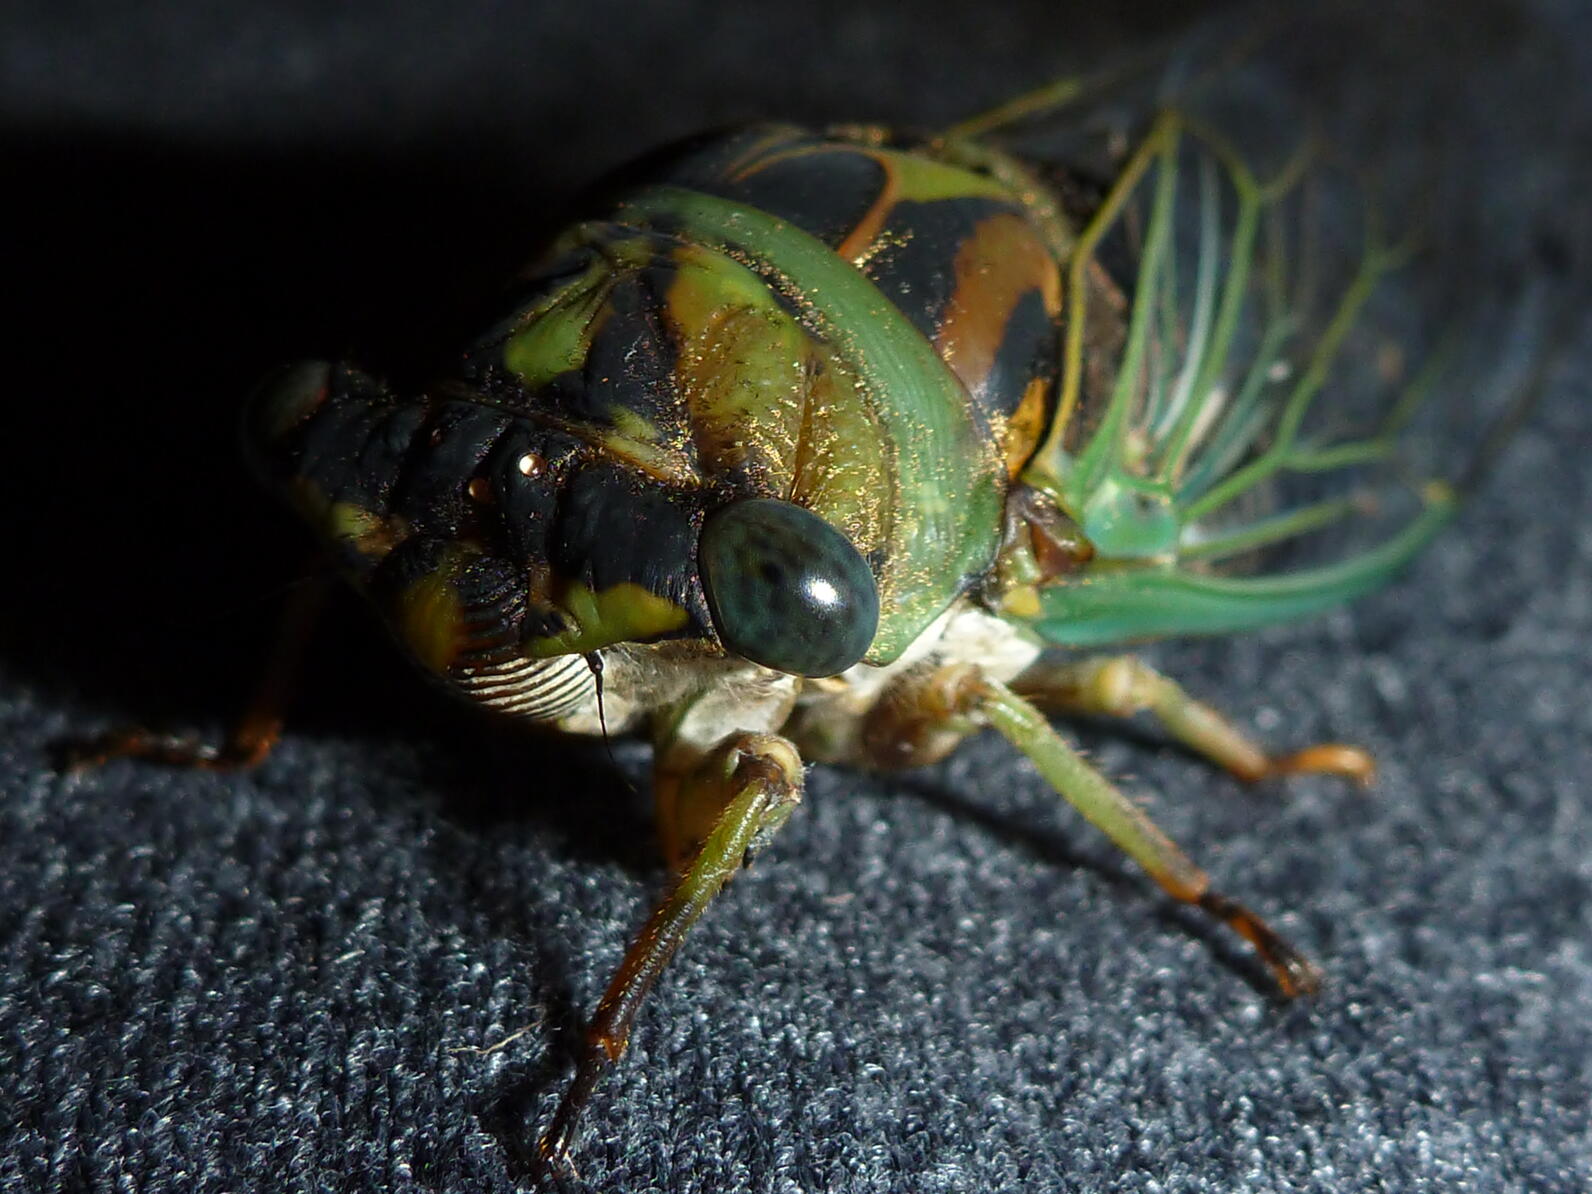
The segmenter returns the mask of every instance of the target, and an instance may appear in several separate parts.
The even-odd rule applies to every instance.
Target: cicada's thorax
[[[590,697],[585,655],[623,643],[676,643],[671,652],[723,655],[698,564],[698,535],[713,511],[749,498],[772,498],[812,512],[853,544],[877,585],[879,616],[864,662],[888,665],[991,569],[1000,546],[1005,492],[1041,436],[1054,395],[1061,277],[1056,231],[1003,172],[930,146],[896,147],[867,132],[821,135],[769,125],[701,139],[654,161],[587,221],[567,229],[525,275],[510,314],[468,350],[460,373],[419,398],[398,398],[359,373],[338,368],[302,376],[277,392],[256,417],[256,451],[322,531],[419,661],[490,704],[551,717]]]

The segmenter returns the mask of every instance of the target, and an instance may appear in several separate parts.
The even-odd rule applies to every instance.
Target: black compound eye
[[[754,498],[724,507],[709,516],[699,537],[698,564],[716,628],[727,649],[772,669],[813,677],[834,675],[861,660],[877,631],[879,609],[877,590],[870,568],[849,540],[817,515],[787,502]]]

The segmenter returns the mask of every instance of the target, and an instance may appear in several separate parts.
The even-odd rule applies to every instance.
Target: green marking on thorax
[[[1004,473],[993,444],[978,433],[964,387],[907,318],[859,271],[805,231],[760,211],[682,188],[659,186],[645,189],[630,198],[617,213],[621,219],[658,222],[746,261],[786,282],[823,337],[852,364],[895,450],[901,502],[889,529],[889,548],[880,575],[884,610],[868,663],[892,661],[959,594],[964,577],[981,574],[990,566],[999,542]]]
[[[982,176],[956,165],[947,164],[919,154],[897,150],[880,149],[871,151],[889,163],[895,179],[895,199],[899,202],[929,202],[982,196],[1012,202],[1014,197],[1006,186],[995,179]]]
[[[558,375],[581,367],[598,329],[612,285],[613,275],[607,263],[597,259],[581,276],[556,292],[547,303],[529,313],[522,327],[508,338],[503,349],[503,364],[533,390],[540,387]]]
[[[575,583],[560,586],[557,594],[559,602],[569,617],[569,627],[559,634],[527,640],[524,654],[536,658],[593,651],[617,642],[648,640],[678,629],[688,621],[688,615],[684,609],[632,582],[621,582],[599,592]]]
[[[891,489],[885,446],[879,443],[878,424],[861,404],[835,402],[832,395],[856,390],[857,381],[846,362],[783,307],[762,276],[718,249],[680,241],[672,254],[679,273],[667,295],[666,312],[679,349],[676,371],[690,414],[696,446],[710,472],[753,457],[793,495],[848,536],[865,553],[880,543],[882,495]],[[821,407],[827,414],[821,424],[807,421],[807,412]]]

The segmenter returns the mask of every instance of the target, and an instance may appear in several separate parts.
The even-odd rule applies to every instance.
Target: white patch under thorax
[[[561,731],[584,734],[616,733],[637,729],[650,717],[674,710],[680,718],[671,733],[706,746],[736,732],[778,732],[797,705],[806,718],[842,722],[862,718],[891,683],[920,664],[974,663],[995,679],[1006,683],[1030,666],[1043,650],[1032,634],[963,598],[932,623],[895,662],[880,667],[860,663],[833,678],[805,679],[721,654],[700,643],[625,644],[604,650],[601,717],[595,692],[554,722]]]
[[[1041,653],[1044,647],[1027,631],[983,609],[969,598],[963,598],[927,627],[896,661],[884,666],[856,665],[839,676],[807,682],[799,702],[805,707],[826,705],[825,715],[842,714],[860,717],[877,701],[884,690],[906,672],[925,663],[937,665],[973,663],[997,681],[1007,682],[1029,667]]]
[[[581,734],[620,733],[637,729],[651,716],[689,706],[692,731],[704,719],[729,726],[722,732],[776,730],[788,714],[802,680],[717,651],[701,643],[672,641],[652,644],[623,644],[603,650],[601,709],[595,689],[587,700],[554,722],[560,731]],[[712,725],[698,732],[712,732]]]

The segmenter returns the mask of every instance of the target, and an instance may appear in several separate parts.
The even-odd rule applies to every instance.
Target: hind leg
[[[1170,895],[1211,915],[1247,940],[1271,971],[1281,994],[1290,997],[1313,992],[1321,980],[1314,965],[1255,913],[1236,900],[1215,889],[1209,876],[1131,800],[1060,737],[1040,710],[972,664],[953,664],[904,676],[870,713],[863,739],[863,760],[878,766],[914,765],[941,757],[958,741],[981,726],[992,726],[1024,753],[1054,789],[1141,867]]]
[[[1211,706],[1191,696],[1175,682],[1135,656],[1095,656],[1075,661],[1041,661],[1012,682],[1013,690],[1048,711],[1125,718],[1148,712],[1174,739],[1247,783],[1285,774],[1316,773],[1339,775],[1365,787],[1375,778],[1375,762],[1367,752],[1356,747],[1335,743],[1316,744],[1288,754],[1272,755]]]

